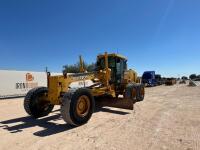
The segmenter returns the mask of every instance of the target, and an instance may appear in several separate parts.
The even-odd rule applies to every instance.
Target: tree
[[[86,64],[85,67],[88,72],[90,72],[95,71],[96,65],[95,63],[90,63],[92,64]]]
[[[77,64],[72,64],[74,65],[64,65],[63,67],[63,71],[64,75],[66,73],[78,73],[79,72],[79,68]]]
[[[181,79],[184,80],[188,80],[188,77],[184,76],[182,76]]]
[[[188,77],[192,80],[197,78],[196,74],[191,74],[191,75]]]
[[[80,71],[80,65],[78,61],[76,64],[68,65],[64,65],[63,68],[63,73],[79,73]],[[84,68],[86,71],[91,72],[95,70],[95,63],[87,64],[88,63],[83,63]]]

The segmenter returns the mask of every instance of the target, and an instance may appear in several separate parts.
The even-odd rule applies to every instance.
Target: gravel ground
[[[105,107],[100,111],[94,113],[90,121],[86,124],[80,127],[72,128],[63,121],[60,115],[59,107],[55,107],[54,111],[50,115],[37,120],[30,118],[25,112],[23,108],[23,98],[3,100],[0,100],[0,150],[25,150],[29,149],[36,150],[40,149],[45,150],[66,149],[70,150],[77,149],[82,149],[89,150],[100,149],[105,150],[109,149],[114,150],[118,149],[123,150],[157,150],[161,149],[168,150],[200,150],[200,87],[189,87],[185,85],[176,85],[172,86],[161,86],[150,88],[146,88],[146,95],[144,101],[134,105],[134,111]]]

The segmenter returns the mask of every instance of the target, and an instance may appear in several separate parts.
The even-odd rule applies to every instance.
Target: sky
[[[0,69],[21,70],[44,71],[46,66],[51,72],[61,72],[63,65],[76,63],[80,54],[87,63],[95,62],[98,54],[106,52],[122,54],[128,58],[128,67],[136,70],[140,75],[145,71],[154,70],[163,76],[170,77],[188,76],[192,73],[200,74],[200,0],[0,0]]]

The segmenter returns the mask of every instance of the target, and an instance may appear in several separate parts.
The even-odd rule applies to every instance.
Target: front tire
[[[24,99],[24,108],[27,113],[31,116],[35,118],[37,118],[41,117],[46,116],[53,110],[54,106],[54,105],[49,104],[49,102],[45,101],[42,97],[47,95],[48,91],[49,90],[45,87],[36,87],[38,88],[31,89],[27,94]]]
[[[88,122],[88,121],[91,117],[94,111],[95,104],[94,102],[94,98],[91,93],[89,89],[85,88],[81,88],[74,91],[69,91],[63,96],[61,108],[61,114],[65,122],[67,122],[67,123],[75,126],[79,126],[84,124]]]

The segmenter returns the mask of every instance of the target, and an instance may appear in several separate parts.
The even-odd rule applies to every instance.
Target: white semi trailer
[[[42,86],[47,86],[47,77],[46,72],[41,72],[27,71],[23,71],[5,70],[0,70],[0,99],[8,98],[13,97],[25,96],[27,92],[31,89],[35,87]],[[89,80],[86,80],[85,83],[81,82],[75,82],[70,85],[71,88],[75,88],[79,87],[88,86],[93,84],[93,82]],[[62,73],[51,73],[51,75],[62,75]]]
[[[0,70],[0,98],[14,97],[23,96],[31,89],[38,86],[47,86],[47,80],[46,73],[44,72],[23,71],[4,70]]]

